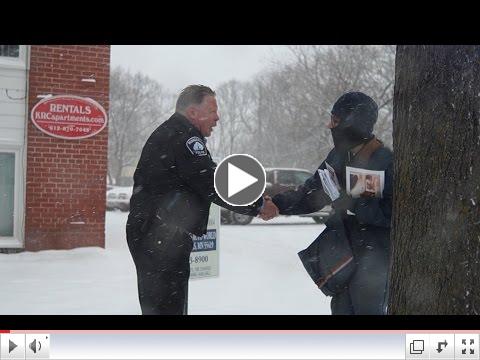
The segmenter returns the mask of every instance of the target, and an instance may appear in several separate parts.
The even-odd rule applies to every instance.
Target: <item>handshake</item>
[[[267,221],[279,215],[279,211],[278,207],[274,204],[270,196],[266,195],[265,194],[263,198],[264,202],[263,206],[258,215],[262,220]]]

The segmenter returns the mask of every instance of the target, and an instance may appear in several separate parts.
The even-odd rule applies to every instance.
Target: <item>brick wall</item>
[[[48,249],[67,249],[84,246],[105,246],[105,202],[107,165],[108,125],[98,134],[90,138],[78,140],[65,140],[52,137],[38,130],[28,117],[27,135],[25,249],[32,251]],[[40,100],[37,95],[49,94],[56,95],[74,95],[92,98],[101,104],[108,114],[109,97],[110,47],[106,45],[96,46],[31,46],[29,81],[29,115],[33,106]],[[92,76],[96,79],[96,83],[83,82],[80,80]]]

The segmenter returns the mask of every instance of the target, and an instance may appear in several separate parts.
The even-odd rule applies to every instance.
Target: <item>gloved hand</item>
[[[366,199],[370,198],[374,198],[375,196],[375,192],[366,191],[361,194],[360,195],[361,198],[366,198]]]
[[[340,211],[340,212],[348,210],[352,211],[353,207],[354,207],[355,199],[354,199],[343,190],[342,191],[341,189],[339,198],[335,200],[332,204],[332,206],[336,211]]]

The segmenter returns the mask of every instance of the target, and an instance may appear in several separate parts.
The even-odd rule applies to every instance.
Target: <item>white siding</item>
[[[0,57],[0,145],[3,140],[8,140],[23,146],[26,122],[26,114],[27,94],[26,81],[27,63],[26,59],[18,59],[16,65],[14,60]]]
[[[0,151],[7,152],[11,152],[15,154],[15,184],[14,237],[0,237],[0,248],[15,247],[23,247],[24,221],[25,156],[25,129],[28,117],[27,114],[27,89],[28,53],[28,46],[20,46],[20,58],[0,57]]]

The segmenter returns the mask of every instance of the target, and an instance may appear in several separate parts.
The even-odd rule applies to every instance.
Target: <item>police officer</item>
[[[372,98],[360,92],[350,92],[341,96],[333,106],[328,126],[331,130],[334,146],[319,169],[326,169],[326,162],[333,167],[342,188],[340,197],[333,202],[334,213],[326,222],[327,226],[335,227],[342,222],[351,246],[356,264],[356,269],[345,288],[334,295],[331,302],[332,314],[385,314],[390,244],[390,232],[392,209],[393,179],[393,158],[392,151],[385,147],[372,133],[378,114],[378,107]],[[288,215],[312,213],[332,202],[323,190],[319,174],[316,173],[295,191],[289,191],[274,196],[272,200],[282,214]],[[364,192],[359,198],[353,198],[346,193],[346,166],[360,167],[366,169],[384,171],[384,190],[381,198],[372,197],[371,193]]]
[[[183,90],[177,100],[175,113],[152,133],[143,148],[139,162],[134,175],[134,186],[130,204],[130,212],[126,228],[128,245],[136,267],[140,305],[143,314],[187,314],[188,284],[190,273],[189,257],[193,246],[191,234],[200,236],[206,233],[210,206],[212,202],[239,213],[256,216],[264,204],[262,197],[250,206],[236,207],[224,203],[217,195],[214,188],[214,172],[216,167],[206,146],[206,137],[210,136],[219,119],[214,91],[203,85],[191,85]],[[274,206],[270,201],[265,201],[265,207]]]

